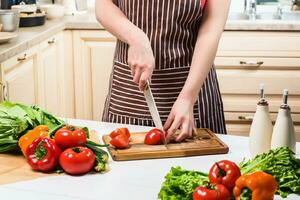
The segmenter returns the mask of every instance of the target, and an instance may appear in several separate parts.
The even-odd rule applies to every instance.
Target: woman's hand
[[[134,83],[138,84],[141,91],[143,91],[146,84],[146,81],[151,79],[152,74],[155,67],[155,60],[154,58],[152,49],[148,38],[147,39],[147,36],[143,37],[140,37],[131,44],[129,44],[128,53],[128,64],[131,69]]]
[[[194,115],[193,111],[194,101],[188,98],[184,98],[179,96],[177,100],[175,102],[164,126],[164,130],[168,133],[166,138],[167,142],[173,140],[177,142],[180,142],[187,138],[189,138],[193,136],[193,131],[195,127],[194,122]],[[176,132],[180,127],[181,131],[180,135],[175,135]]]

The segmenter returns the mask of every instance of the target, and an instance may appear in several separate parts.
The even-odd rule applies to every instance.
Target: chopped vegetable
[[[242,174],[246,174],[257,171],[262,171],[267,173],[273,176],[276,180],[278,185],[277,192],[280,196],[285,197],[289,194],[294,193],[300,194],[300,159],[296,158],[294,153],[287,147],[282,147],[275,149],[263,154],[258,155],[253,159],[249,161],[244,161],[239,164]]]
[[[41,137],[46,137],[49,129],[47,126],[43,125],[39,125],[32,130],[28,132],[20,138],[18,143],[24,156],[26,155],[26,152],[27,148],[36,138]]]
[[[119,135],[123,134],[126,135],[126,136],[129,140],[130,136],[130,133],[128,129],[124,127],[125,128],[118,128],[111,132],[109,136],[113,139],[114,138]]]
[[[208,182],[208,174],[196,171],[183,170],[181,167],[172,167],[170,172],[165,176],[165,180],[158,195],[158,199],[165,200],[178,200],[176,199],[184,200],[188,200],[192,199],[192,195],[194,191],[194,189],[200,185],[203,185]]]
[[[271,175],[261,171],[256,172],[245,175],[242,176],[237,179],[236,184],[233,191],[236,199],[240,199],[240,196],[243,189],[249,189],[251,192],[251,199],[256,200],[273,200],[277,188],[277,184],[275,178]],[[244,193],[243,196],[245,196]]]
[[[58,164],[58,160],[61,153],[61,151],[57,145],[50,138],[46,138],[40,137],[34,140],[28,147],[26,151],[26,157],[28,164],[33,168],[31,169],[44,172],[48,172],[54,170]]]
[[[200,186],[195,189],[193,193],[193,200],[230,200],[230,193],[226,187],[224,185],[220,184],[212,185],[208,184],[207,186]]]
[[[111,139],[110,144],[114,146],[115,148],[120,149],[124,149],[129,147],[129,139],[125,134],[121,134],[119,135],[118,135]]]
[[[235,181],[241,176],[240,170],[239,168],[235,163],[228,160],[222,160],[220,161],[215,163],[211,168],[209,172],[209,179],[211,184],[221,184],[225,186],[229,191],[232,191],[235,185]]]
[[[43,110],[37,106],[28,106],[18,103],[14,103],[6,101],[0,104],[0,153],[18,149],[18,139],[28,131],[33,129],[39,125],[46,125],[50,130],[49,134],[64,125],[63,121],[55,117],[49,113]]]

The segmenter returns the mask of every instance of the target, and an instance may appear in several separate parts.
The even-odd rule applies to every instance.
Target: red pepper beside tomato
[[[193,200],[229,200],[230,198],[230,193],[224,185],[218,184],[216,185],[209,185],[205,187],[201,186],[198,187],[194,190],[193,195]]]
[[[48,172],[54,169],[58,164],[58,160],[61,153],[61,151],[57,145],[49,138],[38,137],[27,147],[26,154],[26,159],[28,163],[32,168],[34,170],[45,172]]]
[[[241,176],[240,170],[238,166],[235,163],[228,160],[221,160],[213,165],[210,170],[209,173],[209,180],[211,184],[221,184],[225,186],[229,191],[232,191],[235,185],[236,180]]]
[[[151,130],[146,134],[144,141],[144,144],[151,145],[156,145],[161,144],[162,140],[162,136],[163,132],[159,129],[155,128]]]
[[[65,149],[78,146],[84,146],[87,140],[87,137],[85,132],[83,129],[74,127],[75,126],[67,126],[60,129],[56,132],[54,137],[55,141],[55,142],[61,149]]]
[[[77,175],[84,174],[90,171],[94,165],[95,160],[95,156],[93,152],[93,151],[86,147],[75,147],[67,149],[60,155],[59,162],[64,171],[72,175]]]

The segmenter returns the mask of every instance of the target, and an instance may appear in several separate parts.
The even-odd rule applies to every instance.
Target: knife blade
[[[161,119],[157,108],[156,105],[153,95],[151,90],[149,81],[147,81],[144,91],[144,94],[148,107],[153,120],[156,127],[157,128],[163,131],[163,127]],[[165,135],[166,134],[162,133],[162,136],[165,147],[167,148],[167,144],[166,140]]]

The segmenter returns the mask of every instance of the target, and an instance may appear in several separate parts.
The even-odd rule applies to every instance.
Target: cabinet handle
[[[55,40],[57,39],[53,38],[47,42],[49,43],[47,44],[53,44],[57,41]]]
[[[23,61],[27,59],[27,54],[25,53],[22,57],[18,57],[17,60],[18,61]]]
[[[7,81],[4,85],[2,82],[3,99],[4,101],[8,101],[9,100],[9,96],[7,88]]]
[[[240,61],[240,65],[250,67],[259,67],[265,63],[262,61]]]
[[[248,120],[252,121],[253,120],[253,116],[238,116],[238,119],[241,120]]]

